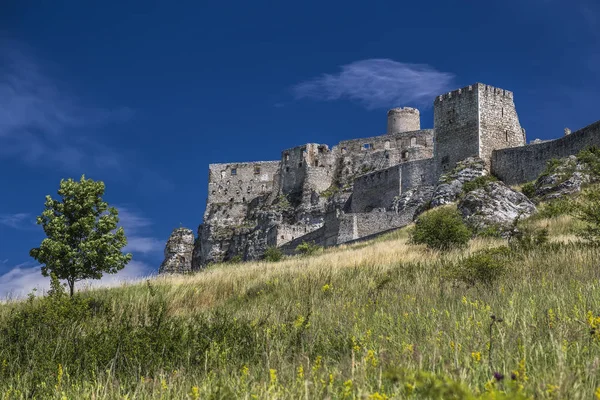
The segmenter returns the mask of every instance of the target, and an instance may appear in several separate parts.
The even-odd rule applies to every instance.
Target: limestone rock
[[[167,242],[164,253],[164,260],[160,266],[159,273],[179,273],[190,272],[192,269],[192,255],[194,247],[195,238],[192,230],[185,228],[177,228],[172,233]]]
[[[434,188],[431,186],[421,186],[406,191],[401,195],[395,199],[391,207],[394,212],[399,213],[407,212],[409,210],[414,210],[414,217],[428,209],[432,196]]]
[[[535,193],[534,197],[536,201],[546,201],[554,199],[581,191],[582,185],[592,182],[592,178],[587,169],[586,165],[578,160],[576,156],[571,156],[559,160],[559,164],[553,168],[551,173],[540,176],[535,183]]]
[[[442,176],[439,181],[439,185],[435,189],[431,201],[431,207],[436,207],[455,202],[462,192],[463,184],[477,178],[488,174],[484,161],[480,158],[470,157],[458,163],[454,170],[449,173]]]
[[[536,212],[536,206],[523,194],[513,190],[501,182],[490,182],[483,188],[474,190],[468,193],[458,204],[458,209],[461,213],[466,223],[475,230],[481,230],[491,226],[501,227],[508,227],[518,217],[524,218],[529,216]]]

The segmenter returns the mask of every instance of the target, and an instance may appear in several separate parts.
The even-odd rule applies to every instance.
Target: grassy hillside
[[[197,275],[164,277],[116,288],[82,292],[74,302],[59,296],[0,305],[0,398],[61,398],[128,399],[334,398],[347,399],[430,398],[458,399],[549,398],[590,399],[600,395],[600,249],[578,243],[574,232],[578,223],[569,216],[530,220],[527,225],[549,228],[551,244],[512,252],[504,260],[505,273],[490,285],[468,286],[449,277],[446,272],[476,250],[507,245],[503,239],[481,238],[472,240],[467,250],[443,254],[408,244],[407,229],[364,243],[331,249],[312,256],[291,258],[275,263],[258,262],[232,265],[216,265]]]

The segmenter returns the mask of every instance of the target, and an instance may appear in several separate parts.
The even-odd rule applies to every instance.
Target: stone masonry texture
[[[219,163],[209,165],[207,206],[196,239],[191,231],[182,228],[174,231],[167,245],[161,272],[183,272],[200,269],[211,263],[226,261],[236,257],[246,260],[260,258],[268,247],[278,247],[287,253],[293,253],[297,245],[307,242],[328,246],[355,241],[410,224],[433,195],[441,175],[449,173],[464,160],[474,158],[481,161],[483,171],[491,173],[508,185],[523,183],[535,179],[543,170],[550,159],[571,156],[589,146],[600,146],[600,121],[554,140],[535,142],[526,146],[525,131],[520,124],[512,92],[485,84],[477,83],[435,97],[433,101],[434,112],[433,129],[421,129],[420,112],[412,107],[395,108],[388,111],[386,132],[382,135],[345,140],[332,147],[325,144],[309,143],[284,150],[277,161]]]

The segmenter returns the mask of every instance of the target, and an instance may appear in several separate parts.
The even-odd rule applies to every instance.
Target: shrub
[[[549,231],[545,228],[535,228],[528,226],[521,226],[512,230],[509,237],[509,246],[514,250],[530,251],[548,244]]]
[[[468,243],[472,235],[472,233],[464,223],[460,214],[455,208],[447,207],[432,210],[422,215],[417,219],[415,227],[411,233],[411,242],[415,244],[424,244],[433,249],[445,251],[455,248],[464,248]]]
[[[598,244],[600,241],[600,187],[594,187],[586,190],[582,193],[581,200],[582,200],[576,212],[576,216],[581,220],[586,223],[586,225],[579,234],[580,237],[589,242]]]
[[[568,197],[564,198],[559,198],[551,200],[545,203],[541,206],[537,215],[538,218],[554,218],[558,217],[562,215],[569,214],[573,213],[576,209],[576,202],[571,198]]]
[[[266,249],[266,250],[263,257],[264,260],[270,262],[275,262],[279,261],[283,258],[283,254],[282,250],[276,247],[270,247]]]
[[[527,182],[522,186],[521,191],[524,195],[531,199],[532,198],[534,197],[536,189],[535,188],[535,182]]]
[[[590,174],[594,177],[600,177],[600,148],[595,146],[591,146],[581,151],[577,154],[577,159],[582,162],[586,164]]]
[[[497,181],[497,178],[491,175],[485,175],[476,178],[463,184],[463,193],[468,193],[475,190],[483,188],[489,183],[492,182]]]
[[[302,242],[301,244],[296,247],[296,251],[300,254],[305,256],[314,254],[318,251],[322,249],[322,246],[318,246],[313,242]]]
[[[476,235],[480,237],[493,238],[502,238],[502,232],[503,230],[501,226],[497,225],[491,225],[477,231]]]
[[[486,249],[478,251],[456,262],[453,262],[446,266],[444,273],[445,277],[462,282],[470,286],[474,286],[477,284],[481,284],[489,288],[502,276],[507,272],[507,265],[511,253],[509,247],[497,247],[499,248]]]
[[[329,188],[324,191],[320,193],[321,196],[327,199],[331,198],[333,196],[340,191],[339,187],[335,185],[331,185]]]
[[[236,255],[232,257],[227,261],[227,263],[232,264],[238,264],[243,262],[243,259],[241,255]]]

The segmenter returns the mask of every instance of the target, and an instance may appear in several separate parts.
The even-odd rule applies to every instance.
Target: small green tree
[[[58,193],[62,200],[55,200],[50,195],[46,196],[45,209],[37,219],[37,224],[42,225],[46,236],[39,247],[30,250],[30,255],[43,265],[41,271],[44,276],[49,276],[53,273],[58,279],[66,280],[69,287],[70,295],[73,297],[75,282],[86,279],[100,279],[104,273],[115,273],[123,268],[131,259],[131,254],[123,254],[121,250],[127,243],[123,227],[117,228],[118,220],[118,211],[102,200],[105,189],[104,182],[87,179],[83,175],[79,182],[70,179],[61,181]]]
[[[283,254],[282,250],[276,247],[268,247],[265,252],[263,257],[265,261],[272,262],[277,262],[283,259]]]
[[[587,189],[582,193],[581,200],[576,212],[577,217],[581,220],[586,223],[586,225],[579,234],[581,238],[591,243],[600,244],[600,187],[595,186]]]
[[[420,216],[417,220],[414,228],[411,233],[411,242],[415,244],[424,244],[433,249],[445,251],[455,248],[461,248],[466,247],[472,235],[471,230],[464,223],[460,214],[455,208],[449,207],[441,207],[432,210]]]
[[[295,250],[300,254],[306,256],[312,255],[321,250],[322,250],[322,246],[317,245],[313,242],[303,242],[297,246]]]

